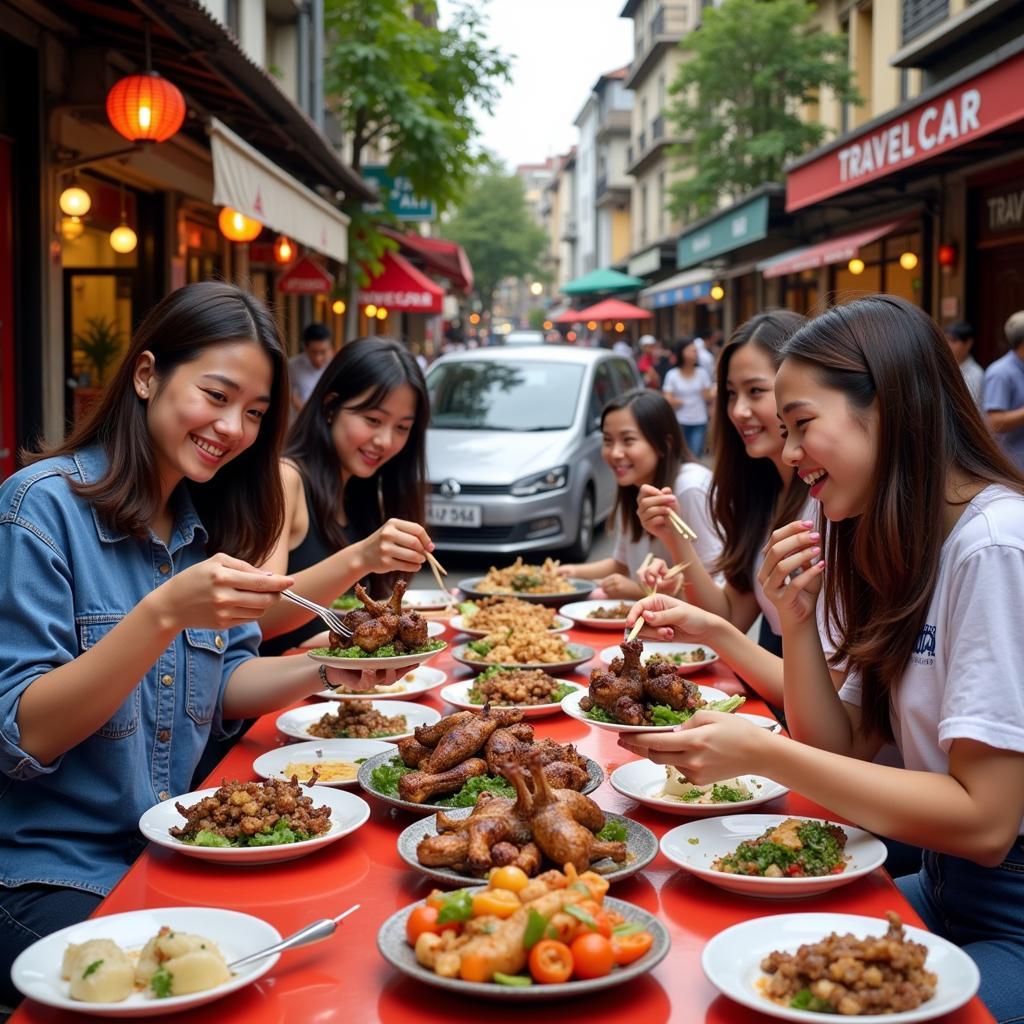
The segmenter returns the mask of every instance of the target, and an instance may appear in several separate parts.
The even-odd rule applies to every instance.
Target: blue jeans
[[[1024,841],[1018,840],[1004,862],[995,868],[986,868],[966,860],[925,850],[920,873],[897,879],[898,886],[931,931],[961,947],[977,963],[981,976],[979,996],[999,1023],[1024,1022]]]
[[[21,952],[40,938],[86,919],[102,901],[99,895],[77,889],[34,884],[10,888],[0,887],[0,1004],[15,1006],[23,998],[11,981],[11,966]]]
[[[707,422],[699,424],[679,424],[687,444],[694,457],[699,459],[704,451],[705,441],[707,430]]]

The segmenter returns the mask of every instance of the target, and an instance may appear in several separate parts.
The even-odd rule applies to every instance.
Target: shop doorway
[[[0,481],[14,473],[17,446],[15,438],[16,422],[15,395],[14,326],[14,284],[12,146],[8,140],[0,138]]]
[[[1007,351],[1004,326],[1010,315],[1024,308],[1024,243],[1019,242],[978,251],[974,286],[971,293],[976,300],[973,304],[976,335],[973,355],[985,367]]]

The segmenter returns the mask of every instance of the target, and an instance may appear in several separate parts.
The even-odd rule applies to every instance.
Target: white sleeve
[[[709,571],[721,554],[722,541],[717,532],[710,510],[708,500],[708,489],[711,479],[710,475],[701,483],[695,483],[676,492],[681,518],[697,533],[697,539],[693,544],[700,561]]]
[[[1024,594],[1024,548],[1014,545],[989,544],[968,555],[955,571],[951,581],[946,623],[946,674],[939,726],[939,744],[947,753],[953,739],[972,739],[996,748],[1024,752],[1024,687],[1021,674],[1024,663],[1024,631],[1021,627],[1021,599]]]
[[[614,544],[612,559],[622,564],[628,564],[627,536],[622,530],[620,521],[616,510],[613,514],[616,520],[615,525]]]

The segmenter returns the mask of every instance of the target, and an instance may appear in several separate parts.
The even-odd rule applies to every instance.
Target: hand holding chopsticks
[[[426,552],[426,560],[429,565],[440,590],[446,594],[448,599],[448,607],[454,607],[455,600],[453,595],[446,586],[442,578],[447,572],[441,564],[430,552]]]

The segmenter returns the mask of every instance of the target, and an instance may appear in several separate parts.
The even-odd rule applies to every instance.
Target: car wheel
[[[582,562],[587,559],[593,542],[595,529],[595,501],[592,489],[588,486],[585,490],[581,506],[578,530],[576,540],[566,553],[566,559],[571,562]]]

